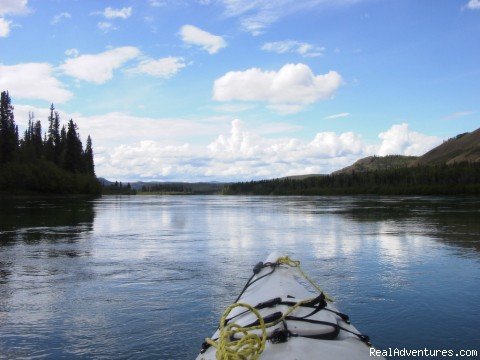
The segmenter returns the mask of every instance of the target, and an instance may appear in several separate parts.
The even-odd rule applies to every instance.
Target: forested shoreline
[[[335,174],[320,176],[314,176],[300,180],[284,178],[279,179],[245,182],[230,184],[223,188],[222,194],[227,195],[346,195],[367,194],[390,195],[450,195],[471,194],[480,195],[480,163],[460,163],[449,165],[403,167],[385,170],[362,172],[356,172],[349,174]]]
[[[76,123],[71,119],[65,124],[61,125],[60,115],[51,104],[47,130],[43,132],[41,121],[36,119],[34,113],[29,113],[28,126],[21,136],[15,120],[11,99],[7,91],[2,91],[0,101],[0,194],[56,194],[60,195],[69,194],[101,194],[101,186],[95,175],[92,140],[88,135],[84,149]]]

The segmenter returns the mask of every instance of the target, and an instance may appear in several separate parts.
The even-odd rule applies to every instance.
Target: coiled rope
[[[217,340],[206,338],[205,342],[216,348],[216,360],[257,360],[265,349],[265,345],[267,338],[267,328],[273,327],[281,322],[294,311],[299,307],[312,301],[315,298],[311,298],[297,302],[287,310],[281,317],[274,321],[266,323],[258,310],[248,304],[242,303],[234,303],[227,308],[221,317],[219,329],[219,336]],[[244,327],[232,322],[226,325],[228,317],[232,310],[238,307],[242,307],[253,313],[258,318],[258,325]],[[275,263],[297,268],[301,274],[320,294],[324,291],[304,273],[300,267],[300,261],[293,260],[288,256],[279,257]],[[261,330],[261,337],[251,331]],[[324,293],[325,297],[328,301],[333,301],[329,296]],[[240,338],[236,337],[237,334],[242,336]]]
[[[216,358],[220,360],[254,360],[259,358],[265,347],[267,336],[266,330],[267,328],[261,315],[254,307],[244,303],[234,303],[227,308],[221,318],[220,322],[219,337],[216,341],[209,338],[206,339],[206,342],[216,348]],[[253,327],[242,327],[235,323],[231,323],[225,326],[226,320],[231,311],[238,307],[243,307],[254,314],[258,319],[260,325]],[[262,336],[261,338],[256,334],[248,332],[259,328],[262,330]],[[239,339],[234,336],[238,334],[243,335]]]

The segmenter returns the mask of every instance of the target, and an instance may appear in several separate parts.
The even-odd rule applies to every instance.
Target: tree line
[[[154,184],[152,185],[143,185],[141,188],[141,192],[146,193],[151,193],[172,194],[193,194],[192,188],[187,186],[183,184]]]
[[[132,188],[131,184],[129,183],[128,182],[125,186],[122,182],[115,181],[115,183],[107,184],[103,184],[102,187],[102,194],[107,195],[136,195],[136,190]]]
[[[462,194],[480,194],[480,163],[465,163],[446,165],[404,167],[382,170],[336,174],[320,176],[314,176],[299,180],[287,178],[236,183],[227,185],[223,188],[222,193],[228,195],[341,195],[364,194],[399,195],[439,195]]]
[[[78,193],[100,193],[100,185],[95,175],[94,165],[93,148],[91,137],[87,137],[85,148],[82,143],[77,124],[71,119],[65,124],[61,125],[60,115],[51,104],[47,130],[43,131],[41,120],[36,120],[34,114],[30,112],[26,130],[20,135],[15,119],[10,96],[7,91],[2,91],[0,97],[0,191],[14,193],[57,193],[61,194]]]

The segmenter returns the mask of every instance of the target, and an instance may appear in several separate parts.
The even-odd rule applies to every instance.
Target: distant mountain
[[[108,186],[114,184],[114,182],[112,182],[102,177],[98,177],[98,180],[102,186]]]
[[[480,162],[480,128],[472,132],[460,134],[446,141],[442,144],[431,150],[420,157],[409,166],[424,165],[436,165],[445,164],[450,165],[463,162]]]
[[[353,164],[340,170],[333,172],[332,175],[343,174],[351,174],[355,172],[363,172],[381,170],[386,170],[395,168],[404,167],[411,165],[418,158],[414,156],[389,155],[387,156],[371,156],[364,158],[357,161]]]

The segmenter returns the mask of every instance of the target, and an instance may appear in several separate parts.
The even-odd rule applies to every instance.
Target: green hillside
[[[391,155],[386,156],[371,156],[364,158],[360,159],[353,164],[340,170],[333,172],[332,175],[341,174],[350,174],[356,172],[364,172],[371,171],[384,170],[408,166],[414,162],[418,158],[414,156]]]

